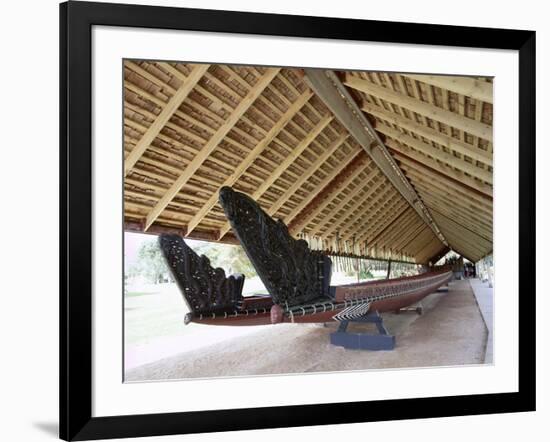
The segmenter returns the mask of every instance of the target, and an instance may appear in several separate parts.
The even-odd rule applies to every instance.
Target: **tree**
[[[198,255],[204,255],[210,260],[210,264],[214,267],[218,267],[223,268],[227,275],[235,273],[242,273],[248,278],[252,278],[258,276],[254,268],[243,249],[241,246],[215,243],[204,243],[192,248]]]
[[[164,281],[168,278],[169,272],[167,268],[161,251],[156,240],[157,239],[145,242],[140,246],[138,253],[138,259],[136,264],[130,271],[130,275],[141,275],[145,277],[152,283],[160,283]]]

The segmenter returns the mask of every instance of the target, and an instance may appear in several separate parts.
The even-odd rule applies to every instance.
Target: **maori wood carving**
[[[159,237],[159,244],[164,257],[171,272],[191,311],[196,314],[233,311],[238,309],[242,300],[242,290],[244,282],[244,275],[238,274],[226,277],[224,270],[220,268],[213,268],[206,256],[196,254],[184,241],[180,236],[173,234],[164,234]]]
[[[287,226],[280,220],[275,221],[251,198],[228,187],[223,187],[220,191],[219,199],[234,232],[270,294],[274,303],[290,307],[313,301],[328,296],[331,273],[331,260],[321,252],[310,250],[306,242],[302,240],[296,240],[289,234]]]

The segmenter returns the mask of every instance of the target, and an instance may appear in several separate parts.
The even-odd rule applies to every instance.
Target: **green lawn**
[[[159,337],[180,335],[185,332],[184,317],[188,310],[175,284],[160,284],[157,291],[147,292],[143,291],[135,292],[127,292],[124,297],[125,323],[125,342],[130,345],[147,343]]]

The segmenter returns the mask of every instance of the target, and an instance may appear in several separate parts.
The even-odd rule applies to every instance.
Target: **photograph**
[[[241,442],[393,440],[432,442],[517,441],[529,435],[547,434],[550,415],[550,323],[543,315],[550,309],[544,255],[550,244],[549,161],[550,31],[544,2],[528,0],[514,6],[464,0],[450,8],[435,0],[380,2],[289,0],[266,2],[246,0],[33,0],[3,3],[1,83],[4,91],[2,179],[3,291],[1,389],[4,414],[0,439],[11,442],[68,441]]]
[[[493,77],[413,72],[365,71],[288,66],[245,65],[127,58],[122,60],[123,94],[123,240],[124,246],[123,323],[124,383],[136,382],[447,367],[493,364],[493,280]]]
[[[316,426],[528,412],[536,409],[535,291],[535,32],[524,26],[498,27],[457,17],[455,22],[373,16],[342,17],[320,14],[237,11],[71,1],[60,6],[60,302],[59,403],[60,437],[69,441]]]

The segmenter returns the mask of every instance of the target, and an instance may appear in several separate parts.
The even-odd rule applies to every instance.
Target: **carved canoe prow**
[[[302,240],[296,240],[289,234],[287,226],[280,220],[274,221],[252,198],[229,187],[224,187],[220,189],[219,200],[230,223],[234,232],[272,298],[274,303],[287,307],[308,303],[328,297],[330,284],[332,260],[319,251],[310,250],[306,242]]]
[[[453,274],[447,269],[401,278],[369,281],[330,287],[331,260],[320,251],[310,250],[306,242],[292,238],[284,222],[271,218],[251,197],[224,186],[220,191],[220,201],[234,232],[270,295],[242,296],[244,275],[232,275],[227,278],[223,269],[212,268],[207,257],[197,255],[178,235],[161,235],[159,242],[164,256],[190,310],[185,320],[204,324],[221,325],[258,325],[288,322],[318,322],[354,320],[364,316],[371,310],[379,312],[394,311],[417,302],[450,280]]]
[[[225,312],[238,309],[243,301],[242,292],[245,277],[241,274],[226,276],[224,269],[211,267],[209,259],[205,256],[196,254],[184,241],[180,236],[172,234],[164,234],[159,237],[159,245],[168,266],[192,314],[196,316],[205,313],[224,314]]]

